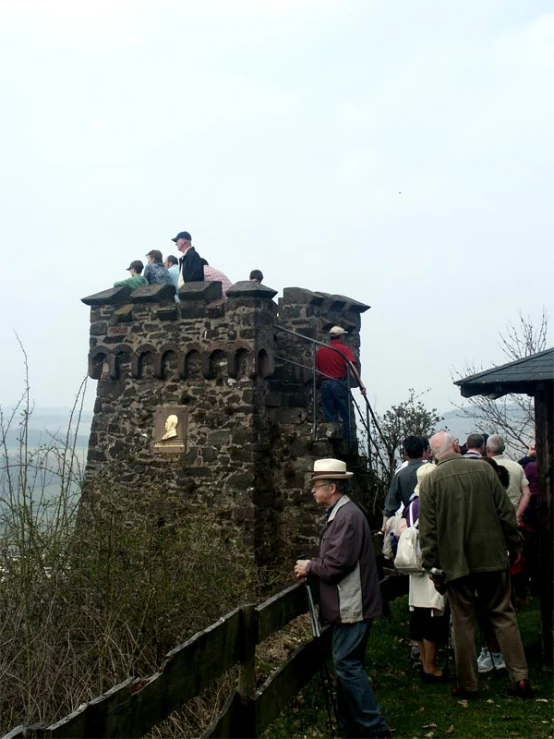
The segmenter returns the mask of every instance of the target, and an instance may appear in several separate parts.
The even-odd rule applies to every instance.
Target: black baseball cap
[[[171,240],[176,243],[177,241],[178,240],[182,238],[183,239],[190,241],[192,240],[191,237],[190,233],[186,231],[182,231],[184,232],[179,232],[176,237]]]
[[[133,268],[140,274],[142,271],[144,267],[143,262],[139,260],[135,260],[130,263],[130,264],[128,268],[126,268],[127,271]]]

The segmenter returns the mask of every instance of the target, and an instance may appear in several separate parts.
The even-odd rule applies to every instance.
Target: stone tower
[[[98,381],[88,452],[86,480],[102,475],[131,503],[146,485],[159,489],[160,515],[164,515],[164,494],[176,495],[185,505],[215,507],[222,520],[240,532],[260,562],[296,551],[313,541],[314,527],[311,496],[305,484],[315,458],[346,455],[340,441],[318,440],[320,404],[313,394],[313,345],[279,329],[284,328],[326,342],[329,328],[337,323],[347,329],[349,344],[359,353],[360,316],[368,307],[349,298],[287,287],[277,305],[274,290],[253,282],[239,282],[227,291],[227,300],[222,299],[221,282],[187,283],[179,292],[181,303],[175,303],[173,286],[151,285],[132,290],[127,287],[113,288],[82,299],[91,309],[89,376]]]

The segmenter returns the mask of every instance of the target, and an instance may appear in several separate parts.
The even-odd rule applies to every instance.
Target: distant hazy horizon
[[[52,408],[36,406],[29,420],[29,446],[34,447],[38,446],[38,442],[45,443],[52,440],[51,434],[58,435],[62,440],[66,434],[71,408],[54,407]],[[443,419],[436,424],[436,430],[446,429],[463,444],[469,433],[476,430],[477,424],[461,410],[454,408],[442,411],[438,411],[438,415]],[[81,415],[79,425],[79,432],[77,440],[77,447],[81,449],[88,444],[88,437],[93,416],[92,410],[86,409]],[[9,448],[17,448],[18,425],[16,421],[14,426],[10,431],[7,438]],[[508,406],[508,411],[520,416],[518,406]],[[494,433],[499,431],[491,426],[487,433]],[[423,397],[422,402],[430,409]],[[475,419],[479,414],[475,409]],[[471,410],[470,406],[466,404],[466,408]],[[75,431],[76,417],[73,427]]]

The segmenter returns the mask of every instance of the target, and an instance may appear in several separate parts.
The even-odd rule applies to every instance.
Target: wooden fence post
[[[255,656],[258,633],[258,617],[254,605],[249,604],[241,608],[241,628],[240,632],[241,642],[239,656],[239,678],[237,692],[241,706],[237,729],[238,729],[237,737],[252,738],[257,737],[256,716],[256,706],[253,700],[256,682],[255,675]]]
[[[254,605],[246,605],[242,609],[241,647],[239,660],[240,664],[238,691],[239,696],[244,703],[253,697],[255,686],[255,654],[257,639],[257,615]]]

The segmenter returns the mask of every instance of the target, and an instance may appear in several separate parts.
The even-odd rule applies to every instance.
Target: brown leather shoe
[[[535,696],[535,692],[531,686],[529,680],[526,679],[516,682],[510,690],[510,694],[523,699],[531,699]]]
[[[479,691],[477,690],[473,691],[464,689],[459,687],[453,687],[451,691],[452,697],[460,699],[471,700],[475,699],[479,697]]]
[[[421,678],[423,682],[429,684],[444,683],[448,681],[448,676],[444,671],[441,675],[437,675],[430,673],[422,672]]]

